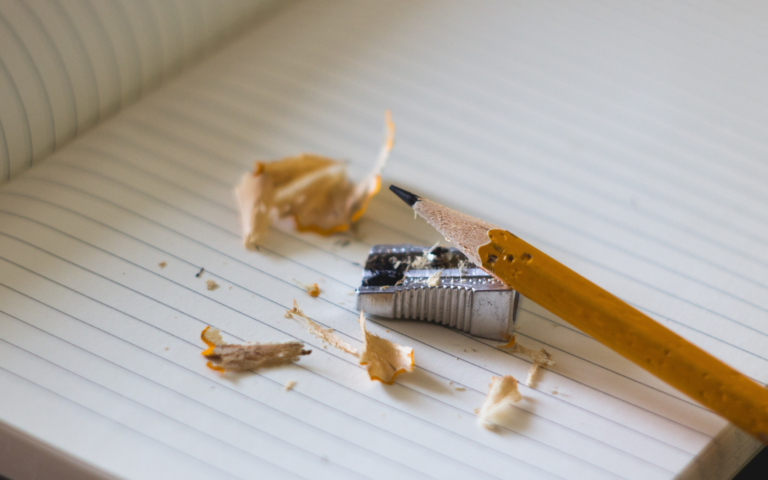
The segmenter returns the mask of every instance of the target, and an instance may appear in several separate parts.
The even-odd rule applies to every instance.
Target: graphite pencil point
[[[414,194],[393,185],[390,185],[389,189],[405,202],[407,204],[412,207],[416,202],[420,200],[420,197]]]

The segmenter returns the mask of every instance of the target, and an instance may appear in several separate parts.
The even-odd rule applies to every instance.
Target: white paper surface
[[[529,301],[521,305],[518,340],[533,348],[546,347],[558,365],[541,373],[535,389],[520,385],[524,398],[497,434],[477,426],[474,410],[482,404],[492,374],[526,378],[528,361],[495,349],[494,343],[421,322],[369,320],[371,330],[415,350],[416,371],[387,386],[369,380],[354,358],[323,346],[298,323],[282,316],[296,298],[307,315],[356,345],[360,342],[354,295],[369,247],[381,243],[433,244],[439,236],[388,191],[378,195],[354,232],[328,238],[299,234],[286,224],[271,229],[257,253],[242,249],[232,187],[252,163],[308,151],[348,159],[353,173],[367,172],[378,150],[383,112],[391,108],[397,128],[396,143],[383,180],[506,227],[760,382],[768,382],[768,268],[763,120],[763,19],[748,5],[690,4],[684,9],[656,2],[625,6],[596,1],[575,5],[545,1],[484,4],[313,2],[292,4],[244,38],[0,189],[0,377],[9,394],[1,397],[0,419],[106,471],[127,478],[457,478],[670,479],[683,470],[725,425],[724,421]],[[263,341],[302,340],[314,351],[295,365],[229,378],[206,369],[199,333],[208,324],[222,330],[226,339]],[[294,280],[319,284],[322,296],[312,300]],[[222,287],[208,292],[208,278]]]

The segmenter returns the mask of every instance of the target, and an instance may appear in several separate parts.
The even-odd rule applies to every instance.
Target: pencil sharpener
[[[357,290],[357,309],[377,316],[427,321],[457,329],[472,335],[497,340],[508,341],[514,333],[519,299],[519,294],[473,264],[457,249],[437,246],[432,248],[406,244],[374,245],[367,259],[361,285]]]

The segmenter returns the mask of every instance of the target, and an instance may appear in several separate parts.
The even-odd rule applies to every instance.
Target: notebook
[[[434,244],[440,237],[394,196],[383,190],[352,230],[328,237],[297,233],[290,223],[275,223],[255,252],[243,249],[233,187],[254,162],[309,152],[346,160],[352,177],[361,178],[375,163],[385,110],[390,109],[398,130],[382,184],[394,184],[509,229],[762,384],[768,382],[768,271],[765,142],[766,8],[751,2],[482,2],[183,2],[4,1],[0,5],[0,120],[0,292],[0,474],[13,478],[324,478],[729,479],[758,451],[760,445],[718,417],[528,300],[521,300],[516,339],[525,346],[550,352],[557,365],[545,370],[494,432],[478,426],[475,409],[482,404],[492,376],[509,375],[525,380],[530,360],[495,348],[498,343],[422,322],[369,318],[369,330],[414,350],[416,368],[390,386],[371,381],[356,359],[319,341],[284,313],[296,300],[307,315],[357,347],[361,341],[354,296],[370,246],[388,243]],[[207,368],[199,332],[210,324],[231,341],[303,341],[312,352],[294,365],[224,376]],[[301,284],[318,283],[322,294],[310,299]]]

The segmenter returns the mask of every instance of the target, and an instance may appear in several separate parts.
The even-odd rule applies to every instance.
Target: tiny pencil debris
[[[294,282],[306,290],[307,294],[313,297],[317,297],[321,294],[319,287],[317,283],[309,284],[305,284],[295,279],[293,279]]]
[[[480,425],[492,430],[497,427],[493,420],[498,418],[503,412],[505,407],[521,400],[522,397],[518,390],[518,382],[512,375],[507,375],[503,377],[492,377],[487,396],[483,404],[477,412]]]
[[[201,278],[205,270],[203,266],[195,276],[198,278]]]
[[[256,162],[253,172],[245,174],[235,191],[240,212],[244,246],[254,250],[273,219],[292,218],[297,230],[303,232],[309,231],[324,235],[345,231],[364,214],[371,199],[380,189],[380,176],[393,145],[394,137],[394,126],[389,112],[385,114],[385,140],[376,163],[370,174],[357,184],[352,183],[347,176],[343,162],[312,154],[304,154],[271,162]]]
[[[293,389],[297,382],[294,380],[289,380],[289,381],[285,383],[284,387],[285,391],[289,391]]]
[[[436,287],[440,285],[440,278],[442,274],[442,270],[438,270],[429,276],[427,280],[427,285],[431,287]]]
[[[201,332],[201,338],[208,348],[202,351],[202,355],[209,359],[207,366],[213,370],[221,372],[232,371],[254,370],[265,367],[270,367],[288,364],[295,362],[302,356],[310,354],[311,350],[306,350],[303,343],[296,341],[291,341],[275,343],[256,343],[252,342],[241,344],[229,344],[224,342],[219,330],[208,326]]]
[[[167,265],[168,264],[164,261],[161,262],[160,261],[158,265],[161,269],[166,267]]]
[[[359,355],[359,351],[350,345],[334,333],[333,329],[322,327],[305,315],[303,311],[299,308],[298,303],[294,299],[294,305],[292,309],[286,311],[285,318],[301,319],[305,322],[307,330],[318,338],[344,352],[357,356]]]
[[[543,348],[537,351],[519,344],[514,336],[509,343],[497,346],[500,349],[512,353],[520,353],[527,356],[533,361],[525,384],[529,387],[533,387],[539,369],[553,366],[556,364],[549,353]]]
[[[206,281],[206,284],[207,290],[211,291],[216,290],[220,286],[213,280],[210,279]]]
[[[302,319],[305,323],[308,331],[325,342],[337,348],[358,358],[360,364],[366,367],[371,380],[376,380],[392,385],[396,376],[402,373],[413,371],[414,365],[413,349],[392,342],[369,332],[365,327],[365,317],[362,311],[358,319],[363,335],[363,346],[361,350],[356,349],[342,339],[331,328],[324,328],[306,316],[294,299],[294,307],[286,312],[286,318]]]

